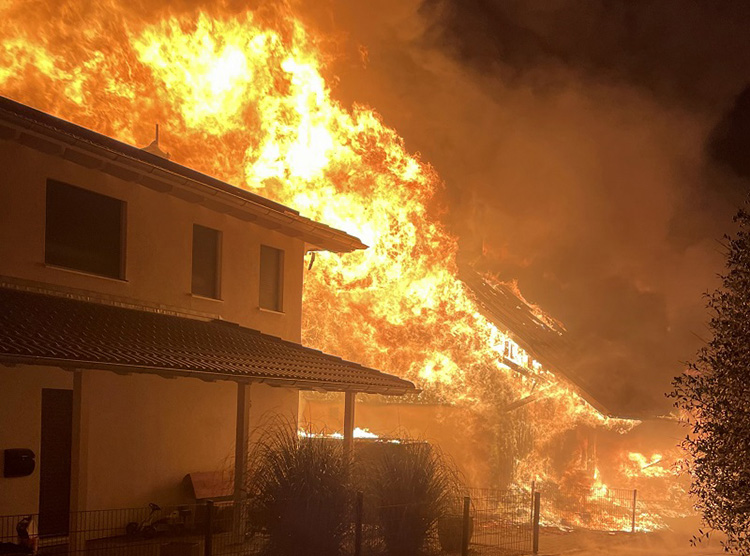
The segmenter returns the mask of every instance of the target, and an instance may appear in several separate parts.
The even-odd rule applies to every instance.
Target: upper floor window
[[[213,229],[195,224],[193,228],[192,269],[192,294],[215,299],[220,299],[220,266],[221,244],[221,232]]]
[[[124,278],[124,243],[125,202],[117,199],[53,180],[47,180],[46,196],[45,263],[103,276],[120,279]]]
[[[260,254],[260,289],[259,304],[261,308],[281,312],[283,308],[283,284],[284,262],[284,251],[271,247],[265,245],[261,245]]]

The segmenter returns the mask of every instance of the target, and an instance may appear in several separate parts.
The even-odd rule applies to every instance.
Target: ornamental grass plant
[[[270,556],[336,556],[342,553],[342,548],[351,519],[351,496],[346,479],[347,473],[341,442],[311,436],[300,436],[292,423],[278,422],[264,430],[256,441],[250,454],[246,490],[252,508],[253,528],[262,528],[269,539],[264,553]]]
[[[377,523],[385,552],[390,556],[416,556],[427,551],[429,542],[433,537],[439,519],[453,512],[461,494],[461,483],[458,472],[437,448],[424,442],[409,442],[387,445],[360,467],[358,474],[365,484],[365,496],[371,505],[373,517]]]

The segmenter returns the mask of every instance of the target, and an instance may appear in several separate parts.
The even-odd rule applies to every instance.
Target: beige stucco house
[[[346,439],[351,442],[354,397],[357,391],[400,395],[415,388],[407,381],[300,346],[304,256],[312,249],[342,253],[366,247],[356,238],[306,218],[291,209],[169,161],[154,151],[140,150],[0,96],[0,373],[0,515],[40,513],[40,528],[54,535],[54,516],[70,511],[141,506],[152,500],[165,504],[185,502],[180,484],[187,473],[233,468],[241,476],[249,432],[269,412],[296,418],[299,389],[347,392]],[[23,449],[34,453],[34,471],[24,475],[23,466]]]

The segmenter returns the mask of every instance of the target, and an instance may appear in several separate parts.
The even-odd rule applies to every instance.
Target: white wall
[[[152,375],[117,375],[109,372],[85,371],[86,377],[83,386],[85,410],[84,435],[87,441],[84,469],[86,480],[84,502],[86,510],[142,506],[152,501],[163,505],[193,502],[181,483],[185,475],[192,472],[225,471],[231,476],[234,460],[237,385],[233,382],[219,381],[211,383],[191,378],[167,379]],[[297,391],[255,384],[250,387],[251,404],[250,428],[272,413],[296,419]]]
[[[105,295],[211,315],[293,341],[300,341],[304,242],[172,196],[83,167],[59,157],[48,155],[10,141],[0,140],[0,165],[3,169],[3,179],[0,184],[0,275],[95,292]],[[127,226],[125,280],[104,278],[45,265],[44,254],[46,181],[48,177],[125,201]],[[191,296],[192,224],[198,224],[222,231],[222,268],[221,301]],[[259,310],[259,260],[261,243],[285,250],[284,296],[284,314]]]

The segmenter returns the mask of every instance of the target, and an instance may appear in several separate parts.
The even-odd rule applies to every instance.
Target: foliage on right
[[[740,227],[735,237],[725,237],[728,242],[727,272],[722,277],[722,286],[707,297],[712,316],[709,326],[714,336],[698,353],[686,372],[674,380],[674,390],[670,393],[690,430],[682,444],[689,455],[687,466],[692,478],[691,492],[696,500],[696,508],[702,513],[704,522],[709,528],[727,534],[725,548],[745,555],[750,554],[750,215],[742,209],[734,219]],[[699,541],[709,534],[701,530],[695,540]]]

